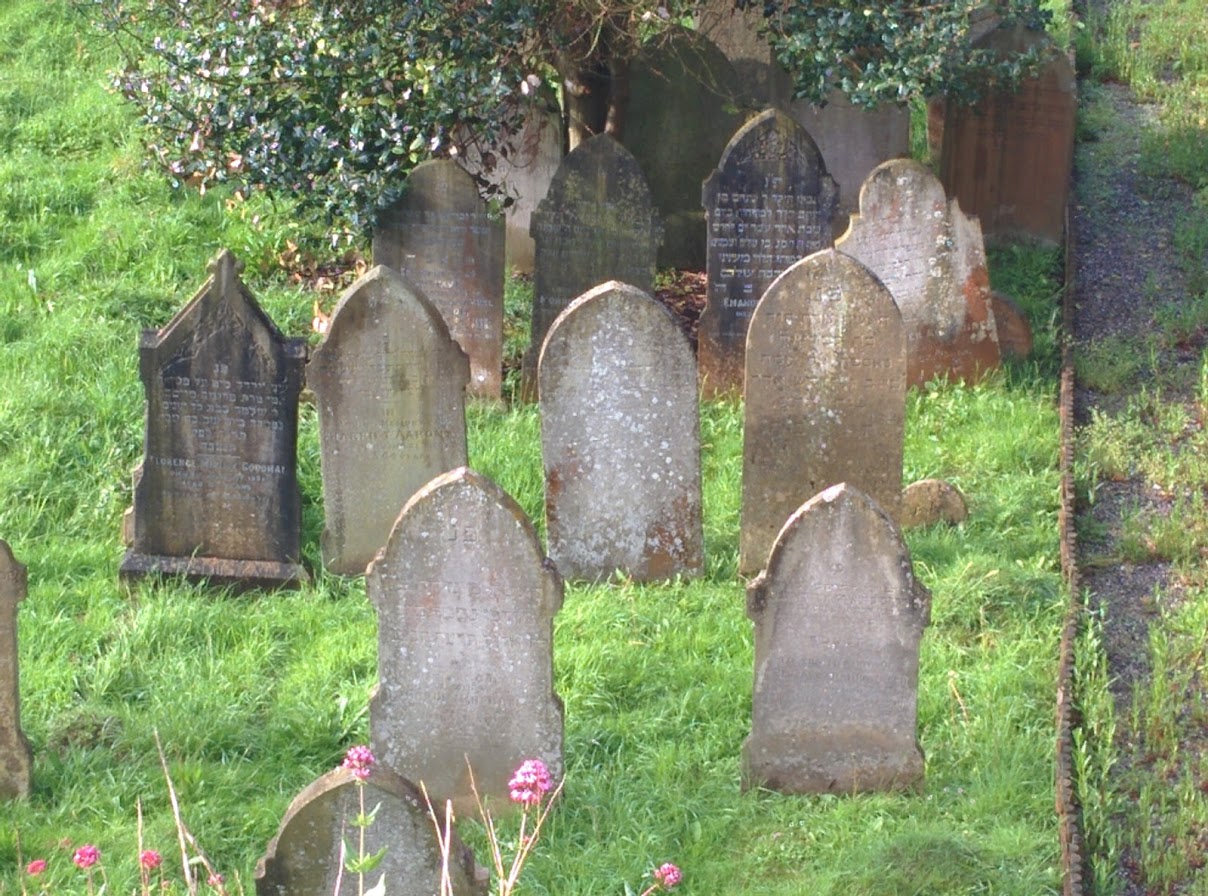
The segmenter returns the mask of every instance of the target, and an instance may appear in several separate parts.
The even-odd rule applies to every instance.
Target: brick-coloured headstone
[[[469,357],[471,395],[496,399],[501,397],[504,264],[504,223],[501,216],[491,215],[472,177],[455,162],[442,159],[423,162],[410,172],[404,196],[382,213],[373,236],[373,261],[402,273],[442,315],[451,336]]]
[[[17,617],[18,604],[25,599],[27,586],[26,568],[15,559],[8,544],[0,539],[0,800],[23,799],[29,796],[32,783],[32,753],[20,725],[20,702],[18,656]]]
[[[699,575],[703,564],[698,394],[695,360],[689,343],[669,311],[640,289],[613,281],[588,291],[561,314],[548,334],[540,361],[539,380],[549,553],[561,574],[568,579],[597,580],[619,570],[640,582]]]
[[[531,523],[514,500],[487,478],[462,467],[436,478],[410,500],[367,575],[367,592],[377,609],[379,624],[379,685],[370,703],[371,744],[379,762],[411,780],[424,782],[433,799],[452,799],[460,816],[473,810],[467,759],[481,794],[499,805],[508,803],[508,780],[525,758],[541,758],[556,778],[562,777],[563,718],[561,702],[553,690],[552,621],[562,602],[562,582],[544,556]]]
[[[848,231],[836,243],[837,249],[863,262],[889,289],[900,309],[906,334],[909,385],[920,386],[940,376],[971,383],[1001,364],[983,239],[977,220],[964,215],[955,199],[949,201],[940,182],[922,163],[900,158],[879,165],[866,180],[860,192],[860,214],[852,216]]]
[[[702,194],[708,222],[707,300],[699,326],[699,366],[703,391],[707,396],[738,392],[743,389],[743,361],[748,325],[756,303],[780,273],[805,256],[832,245],[831,221],[836,209],[837,190],[810,135],[786,114],[770,109],[744,125],[729,142],[716,169],[704,183]]]
[[[777,539],[764,572],[747,589],[747,613],[755,624],[755,665],[751,734],[743,746],[743,785],[793,793],[838,793],[921,788],[925,765],[916,737],[919,643],[930,612],[930,595],[914,577],[909,555],[895,522],[875,502],[849,484],[836,484],[808,501],[788,519]]]
[[[133,544],[121,564],[121,577],[132,580],[151,574],[179,575],[238,587],[294,585],[309,578],[300,564],[301,506],[296,467],[298,401],[306,356],[305,340],[284,338],[239,278],[239,267],[233,255],[224,250],[211,265],[212,275],[198,293],[163,329],[144,331],[140,343],[140,373],[146,396],[144,459],[135,474]]]
[[[278,831],[255,870],[256,896],[354,896],[359,892],[357,874],[345,870],[340,876],[342,840],[354,851],[347,858],[356,859],[360,832],[352,823],[362,810],[356,781],[345,769],[333,769],[309,785],[291,802]],[[366,890],[384,876],[386,892],[395,896],[433,896],[440,891],[442,859],[434,824],[421,791],[412,783],[380,765],[364,784],[364,812],[376,811],[372,822],[365,830],[365,856],[385,849],[381,864],[364,876]],[[485,895],[485,870],[477,868],[471,851],[463,845],[454,830],[450,851],[449,871],[454,895],[467,896]],[[432,801],[439,818],[443,818],[445,804]]]
[[[848,482],[866,492],[896,519],[900,501],[904,443],[905,392],[905,343],[899,312],[888,290],[859,262],[834,250],[823,250],[795,264],[768,289],[752,317],[747,354],[744,430],[740,572],[752,573],[764,568],[772,545],[785,520],[810,497],[838,482]]]
[[[608,135],[598,135],[582,143],[564,158],[546,196],[533,214],[531,228],[536,244],[533,309],[530,344],[522,363],[522,394],[534,400],[538,357],[546,334],[556,317],[575,299],[598,284],[616,279],[648,292],[653,289],[657,249],[663,235],[644,176],[632,154]]]
[[[405,277],[379,264],[356,281],[339,300],[322,343],[315,349],[307,368],[307,383],[315,394],[318,408],[325,523],[320,547],[325,565],[330,571],[359,576],[385,542],[403,506],[417,490],[439,474],[467,464],[465,389],[470,370],[465,354],[452,339],[438,311]]]

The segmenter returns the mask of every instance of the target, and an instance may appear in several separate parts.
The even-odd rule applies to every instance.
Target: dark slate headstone
[[[768,110],[742,127],[729,142],[717,168],[703,185],[703,200],[708,221],[708,277],[706,306],[700,320],[698,354],[702,387],[705,395],[719,395],[743,390],[743,362],[748,325],[756,303],[779,274],[800,259],[833,243],[831,228],[838,192],[810,135],[783,112]]]
[[[307,381],[317,398],[325,517],[321,546],[325,566],[336,573],[360,575],[385,542],[403,506],[417,490],[439,474],[467,464],[465,390],[470,368],[464,353],[451,338],[439,313],[418,289],[392,269],[378,265],[355,282],[341,297],[322,342],[314,351],[307,368]]]
[[[501,395],[504,264],[504,223],[502,217],[490,215],[471,176],[452,160],[429,160],[418,165],[408,177],[406,191],[400,200],[383,212],[373,237],[373,261],[402,273],[440,312],[451,336],[470,358],[470,395],[498,399]]]
[[[811,499],[790,517],[779,534],[765,570],[748,588],[746,611],[755,624],[755,666],[751,734],[743,746],[743,787],[764,787],[786,793],[837,793],[921,788],[925,766],[916,733],[920,638],[929,619],[930,595],[914,577],[909,554],[896,524],[875,502],[848,484],[836,484]]]
[[[613,281],[594,288],[569,306],[551,327],[541,356],[539,374],[543,457],[546,480],[546,511],[550,556],[565,578],[597,580],[619,570],[640,582],[699,575],[703,566],[698,396],[696,366],[690,344],[669,311],[640,289]]]
[[[25,567],[16,560],[8,544],[0,539],[0,800],[23,799],[29,796],[32,783],[32,753],[20,725],[20,705],[17,626],[17,606],[26,597],[27,581]]]
[[[301,510],[296,468],[298,403],[306,357],[305,340],[284,338],[241,282],[235,257],[224,249],[212,265],[213,274],[196,296],[162,329],[144,331],[140,345],[140,373],[146,394],[145,455],[135,477],[133,544],[121,564],[121,577],[132,580],[148,575],[177,575],[240,587],[270,587],[296,584],[309,578],[299,562]]]

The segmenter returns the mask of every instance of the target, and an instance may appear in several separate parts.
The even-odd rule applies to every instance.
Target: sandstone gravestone
[[[704,393],[711,396],[743,390],[743,359],[748,325],[756,303],[780,273],[805,256],[832,244],[831,225],[837,202],[837,190],[810,135],[786,114],[770,109],[743,126],[728,143],[717,168],[702,186],[708,226],[707,300],[699,326],[699,366]]]
[[[451,160],[429,160],[418,165],[407,178],[407,189],[401,199],[383,212],[373,237],[373,261],[402,273],[439,311],[451,336],[469,356],[471,395],[496,399],[501,397],[504,263],[504,225],[502,217],[490,215],[471,176]]]
[[[196,296],[162,329],[144,331],[140,345],[140,374],[146,394],[144,459],[135,474],[132,546],[121,563],[121,577],[133,580],[151,574],[178,575],[240,587],[294,585],[308,578],[299,562],[301,509],[296,469],[298,401],[307,349],[303,339],[285,339],[241,282],[235,257],[224,249],[211,266],[212,275]]]
[[[907,338],[907,385],[920,386],[941,375],[971,383],[1001,363],[983,240],[978,222],[963,214],[956,200],[948,200],[940,181],[918,162],[899,158],[879,165],[864,183],[860,195],[860,214],[853,215],[848,231],[836,244],[836,248],[862,262],[888,287],[901,312]]]
[[[335,769],[318,778],[291,802],[278,831],[256,868],[255,887],[256,896],[315,896],[321,894],[352,896],[358,893],[358,876],[346,870],[340,876],[342,840],[354,850],[350,858],[356,858],[359,830],[350,824],[361,811],[357,783],[346,769]],[[372,825],[365,829],[365,855],[385,850],[380,866],[365,875],[366,888],[384,876],[387,892],[395,896],[432,896],[440,891],[442,859],[433,821],[419,788],[389,770],[378,766],[365,784],[365,812],[377,807]],[[449,867],[453,895],[485,894],[485,871],[480,881],[473,856],[453,831]],[[434,803],[439,817],[443,817],[443,804]]]
[[[567,308],[550,329],[540,360],[539,375],[543,458],[546,481],[546,511],[550,556],[565,578],[596,580],[620,570],[639,582],[698,575],[703,564],[699,430],[696,365],[689,342],[670,313],[642,290],[613,281],[592,289]]]
[[[929,478],[917,481],[904,488],[899,522],[902,528],[932,525],[943,522],[953,526],[967,520],[968,510],[964,497],[954,485],[939,479]]]
[[[768,289],[752,317],[747,349],[740,554],[740,571],[746,575],[764,568],[771,547],[783,523],[805,500],[837,482],[848,482],[864,491],[896,519],[901,495],[906,383],[905,345],[900,314],[888,290],[860,263],[834,250],[821,251],[795,264]]]
[[[598,135],[580,144],[562,162],[547,195],[533,214],[532,231],[536,244],[531,342],[523,360],[522,392],[526,398],[535,398],[537,362],[548,328],[571,301],[598,284],[616,279],[648,292],[653,289],[657,250],[662,233],[645,179],[633,155],[608,135]]]
[[[371,743],[379,762],[414,781],[423,781],[434,799],[451,798],[459,815],[474,811],[466,761],[473,770],[479,792],[499,804],[508,804],[508,780],[525,758],[541,758],[556,779],[562,777],[562,704],[553,691],[552,620],[562,601],[562,581],[542,552],[533,527],[515,501],[485,477],[462,467],[436,478],[411,498],[367,575],[367,588],[379,618],[379,686],[370,703]]]
[[[897,526],[875,502],[850,485],[838,483],[812,498],[788,519],[776,541],[765,570],[747,589],[747,614],[755,622],[755,668],[751,734],[743,746],[743,788],[764,787],[786,793],[843,793],[920,788],[924,773],[923,756],[916,739],[919,643],[930,613],[930,596],[913,575],[910,558]]]
[[[20,705],[17,626],[17,606],[26,597],[27,581],[25,567],[16,560],[8,544],[0,539],[0,800],[23,799],[29,796],[32,783],[32,753],[20,725]]]
[[[325,522],[321,545],[325,566],[336,573],[360,575],[385,542],[403,506],[417,490],[442,472],[467,464],[465,389],[470,370],[466,356],[452,340],[439,313],[411,283],[388,267],[375,266],[345,291],[333,314],[327,332],[308,363],[307,378],[318,405]]]

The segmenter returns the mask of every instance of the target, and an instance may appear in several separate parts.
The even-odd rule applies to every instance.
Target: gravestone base
[[[906,738],[888,738],[882,729],[858,726],[846,726],[839,730],[783,733],[748,737],[742,749],[742,790],[761,787],[787,794],[921,791],[924,778],[924,758],[912,735]]]
[[[186,557],[149,555],[128,551],[119,567],[119,579],[132,584],[149,577],[182,577],[193,583],[207,582],[212,585],[224,587],[229,586],[238,591],[257,589],[297,588],[308,582],[310,577],[302,565],[291,563],[194,556]]]

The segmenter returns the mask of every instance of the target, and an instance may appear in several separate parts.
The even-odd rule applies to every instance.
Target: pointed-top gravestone
[[[690,344],[669,312],[640,289],[613,281],[588,291],[561,314],[547,335],[539,372],[543,456],[546,479],[546,512],[551,557],[565,578],[596,580],[619,570],[640,582],[700,574],[703,562],[697,376]]]
[[[717,167],[702,187],[708,225],[708,278],[706,306],[700,319],[698,355],[702,388],[707,396],[743,391],[743,362],[747,330],[756,303],[779,274],[805,256],[832,244],[831,223],[837,204],[837,190],[810,135],[786,114],[770,109],[743,126],[729,142]]]
[[[425,161],[411,171],[403,197],[383,213],[373,237],[373,261],[402,273],[439,311],[451,336],[470,358],[470,395],[498,399],[501,395],[504,260],[504,226],[502,216],[491,216],[471,176],[453,160]]]
[[[211,265],[212,275],[195,297],[161,330],[144,330],[140,345],[140,373],[146,395],[145,452],[134,483],[133,543],[121,565],[121,577],[133,580],[150,574],[175,575],[243,587],[293,586],[309,578],[299,562],[301,510],[296,468],[298,402],[306,355],[305,340],[284,338],[241,281],[235,256],[224,250]]]
[[[836,242],[836,248],[865,264],[890,290],[902,314],[907,343],[908,385],[920,386],[941,375],[972,383],[1001,363],[983,241],[977,220],[964,215],[955,199],[949,201],[939,180],[918,161],[899,159],[882,164],[871,173],[860,191],[860,214],[852,216],[848,232]]]
[[[905,403],[905,345],[900,314],[888,290],[859,262],[834,250],[824,250],[790,267],[768,290],[752,316],[746,356],[740,573],[754,573],[765,566],[769,551],[783,523],[804,501],[831,485],[846,481],[866,492],[896,519],[900,501],[903,458]]]
[[[465,391],[470,369],[463,351],[451,339],[440,314],[419,290],[392,269],[377,265],[345,291],[333,314],[327,332],[307,366],[307,379],[318,403],[325,520],[321,545],[325,566],[336,573],[360,575],[385,542],[403,506],[417,490],[439,474],[467,463]]]
[[[530,400],[535,398],[537,363],[545,335],[555,319],[574,299],[601,283],[616,279],[648,292],[653,290],[657,249],[663,235],[643,173],[631,153],[605,133],[585,141],[564,158],[546,196],[533,214],[531,229],[536,243],[533,309],[530,344],[523,361],[522,394]]]
[[[916,734],[919,649],[922,630],[929,620],[930,596],[914,578],[909,555],[896,524],[875,502],[853,487],[839,483],[808,501],[785,523],[770,554],[767,569],[748,587],[747,612],[755,624],[755,668],[751,734],[743,746],[743,785],[793,793],[844,793],[918,788],[923,783],[924,765]]]
[[[32,753],[20,725],[20,704],[17,625],[17,606],[26,596],[27,580],[25,567],[16,560],[8,544],[0,539],[0,799],[23,799],[29,797],[32,781]]]
[[[525,758],[541,758],[556,779],[562,777],[562,704],[553,690],[552,621],[562,602],[562,580],[543,554],[532,525],[517,503],[486,477],[464,468],[437,477],[410,500],[367,575],[367,591],[379,614],[379,685],[370,703],[371,742],[378,761],[413,781],[424,783],[434,800],[452,799],[459,815],[475,810],[467,764],[472,769],[479,793],[500,805],[508,805],[508,780]]]

